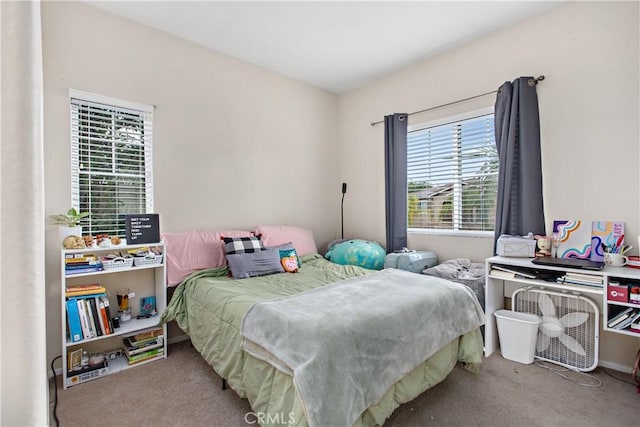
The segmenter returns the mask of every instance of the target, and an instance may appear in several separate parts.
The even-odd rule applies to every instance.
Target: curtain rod
[[[409,116],[422,113],[444,107],[471,100],[485,96],[498,92],[498,90],[495,90],[466,98],[458,100],[443,104],[437,106],[424,109],[406,114]],[[540,77],[529,79],[528,84],[530,86],[535,86],[539,82],[545,79],[544,75],[538,76]],[[380,124],[385,121],[383,120],[375,122],[371,122],[370,125],[373,126]]]

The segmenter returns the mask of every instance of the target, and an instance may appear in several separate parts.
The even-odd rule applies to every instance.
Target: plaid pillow
[[[236,254],[251,253],[263,250],[263,242],[257,237],[253,236],[251,237],[223,237],[224,242],[225,246],[225,252],[228,256],[228,254]]]

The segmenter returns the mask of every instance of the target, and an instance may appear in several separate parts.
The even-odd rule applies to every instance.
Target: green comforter
[[[368,274],[372,271],[353,266],[342,266],[331,263],[318,255],[310,255],[302,258],[302,266],[296,274],[285,273],[248,279],[236,280],[229,278],[227,268],[205,270],[194,274],[188,278],[177,288],[171,301],[161,318],[162,323],[175,319],[179,327],[189,335],[195,348],[214,369],[242,397],[247,397],[255,413],[266,413],[267,424],[279,425],[283,422],[293,425],[307,425],[302,403],[296,391],[291,377],[277,370],[272,366],[245,353],[242,349],[241,323],[246,312],[256,302],[289,296],[351,277]],[[371,406],[354,425],[381,425],[399,404],[411,400],[428,388],[444,379],[458,361],[464,362],[469,369],[476,370],[482,356],[482,339],[477,329],[449,343],[437,353],[392,387],[378,404]]]

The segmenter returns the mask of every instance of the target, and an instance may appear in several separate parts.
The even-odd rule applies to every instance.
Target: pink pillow
[[[301,256],[309,254],[314,254],[318,252],[314,236],[312,231],[308,229],[292,226],[278,226],[258,225],[254,234],[259,235],[265,246],[275,246],[291,242],[296,250],[297,254]]]
[[[249,237],[253,235],[250,231],[229,230],[227,231],[193,231],[174,233],[162,233],[161,236],[166,244],[167,286],[172,287],[178,285],[190,274],[198,270],[221,267],[226,265],[223,237]]]

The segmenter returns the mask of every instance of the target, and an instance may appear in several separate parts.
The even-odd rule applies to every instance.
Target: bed
[[[179,327],[188,334],[194,347],[239,396],[247,398],[261,425],[292,425],[296,426],[341,425],[368,426],[381,425],[400,404],[407,402],[441,381],[460,363],[470,372],[477,372],[482,358],[482,340],[479,327],[485,320],[474,293],[464,286],[442,279],[389,269],[378,272],[353,266],[344,266],[328,262],[311,247],[302,250],[313,252],[298,256],[299,266],[297,273],[282,273],[239,279],[230,278],[227,265],[197,270],[180,282],[161,318],[162,322],[176,321]],[[384,300],[406,292],[424,292],[428,289],[439,289],[441,302],[431,305],[441,307],[452,304],[448,309],[457,325],[438,328],[415,326],[429,324],[427,314],[431,309],[394,309],[395,304],[380,304],[378,297],[389,291]],[[412,354],[410,360],[402,360],[400,368],[387,372],[386,365],[395,365],[393,351]],[[356,320],[364,332],[351,333],[342,315]],[[320,319],[306,320],[307,314],[315,311],[322,312]],[[371,329],[384,332],[382,338],[369,339]],[[420,318],[416,322],[405,316],[412,311]],[[414,290],[406,287],[406,281],[415,281]],[[432,336],[436,330],[440,342],[435,344]],[[371,298],[374,305],[367,307],[364,301]],[[335,318],[338,323],[331,325],[327,318]],[[325,301],[319,307],[313,307],[315,301]],[[403,287],[401,293],[390,284]],[[348,295],[359,295],[355,300]],[[340,304],[326,303],[339,300]]]

